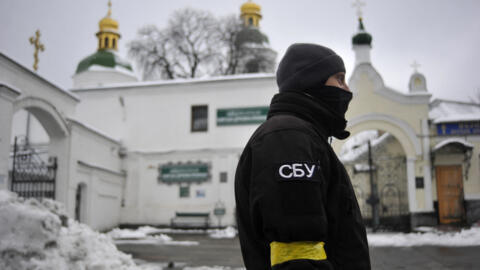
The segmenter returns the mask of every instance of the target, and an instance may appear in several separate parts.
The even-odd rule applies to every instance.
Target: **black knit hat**
[[[308,89],[324,85],[328,78],[332,75],[339,72],[345,72],[345,67],[342,59],[332,50],[326,47],[314,44],[299,43],[292,45],[288,48],[277,69],[276,77],[280,92],[287,91],[304,91]]]

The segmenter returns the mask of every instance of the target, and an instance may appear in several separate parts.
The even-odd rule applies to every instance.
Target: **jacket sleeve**
[[[326,188],[325,163],[320,155],[321,147],[311,135],[298,130],[284,130],[268,134],[252,145],[252,164],[250,188],[250,202],[252,222],[255,229],[256,237],[270,247],[270,263],[273,269],[278,270],[293,269],[297,270],[324,269],[333,269],[325,250],[327,243],[327,221],[325,209]]]

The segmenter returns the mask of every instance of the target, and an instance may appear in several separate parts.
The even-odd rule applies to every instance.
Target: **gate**
[[[55,182],[57,166],[57,157],[49,157],[47,162],[44,161],[40,155],[29,144],[27,138],[15,137],[14,144],[12,166],[12,170],[10,174],[11,183],[10,187],[13,192],[17,193],[20,197],[29,198],[38,198],[36,199],[46,198],[55,199]]]

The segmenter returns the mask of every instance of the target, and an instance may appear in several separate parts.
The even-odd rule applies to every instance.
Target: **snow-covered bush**
[[[118,251],[109,236],[94,231],[87,226],[68,218],[64,207],[56,201],[45,199],[40,202],[34,199],[27,200],[20,198],[14,193],[0,189],[0,269],[5,270],[34,269],[39,270],[56,269],[77,270],[75,269],[110,270],[139,269],[132,260],[131,256]]]

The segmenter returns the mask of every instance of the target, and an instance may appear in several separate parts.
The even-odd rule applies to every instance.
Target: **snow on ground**
[[[149,226],[142,226],[135,230],[127,229],[122,229],[116,228],[107,233],[115,242],[115,244],[142,244],[165,245],[174,245],[191,246],[200,244],[196,241],[175,241],[169,236],[162,233],[163,229],[159,229]]]
[[[369,245],[376,247],[387,246],[401,247],[420,246],[428,245],[435,246],[480,246],[480,227],[473,227],[469,229],[463,229],[459,232],[441,232],[432,228],[422,227],[418,229],[424,233],[371,233],[367,234]]]
[[[87,226],[79,223],[67,217],[65,210],[61,204],[52,200],[43,200],[42,202],[32,199],[27,200],[20,198],[15,194],[5,190],[0,190],[0,269],[5,270],[31,269],[42,270],[52,269],[65,270],[89,269],[104,270],[117,270],[162,269],[154,266],[140,267],[135,264],[130,255],[124,254],[118,250],[109,236],[94,231]]]
[[[144,244],[167,245],[177,245],[190,246],[200,244],[196,241],[175,241],[165,233],[174,234],[208,234],[212,238],[218,239],[225,238],[235,238],[237,234],[237,230],[233,227],[229,226],[224,229],[196,230],[164,229],[155,228],[150,226],[142,226],[135,230],[129,229],[122,229],[116,228],[107,233],[115,242],[115,244]]]
[[[212,238],[218,239],[223,238],[235,238],[237,234],[237,230],[231,226],[229,226],[224,229],[218,229],[210,230],[209,232],[209,236]]]
[[[246,268],[234,268],[218,266],[203,266],[199,267],[186,267],[182,269],[184,270],[243,270]]]

